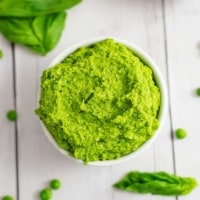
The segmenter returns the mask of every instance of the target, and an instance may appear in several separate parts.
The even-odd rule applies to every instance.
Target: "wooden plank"
[[[96,0],[85,0],[82,4],[70,10],[68,16],[67,25],[59,44],[54,50],[45,57],[41,57],[31,53],[23,48],[17,47],[16,61],[17,79],[17,106],[21,114],[20,120],[18,125],[19,129],[19,155],[20,197],[23,199],[35,199],[40,189],[46,187],[49,180],[56,177],[60,178],[63,184],[62,189],[55,193],[55,198],[60,199],[67,198],[73,200],[80,199],[91,200],[95,199],[100,200],[122,199],[127,200],[132,199],[134,195],[117,191],[112,188],[112,184],[128,171],[133,170],[151,171],[158,170],[166,170],[173,173],[172,145],[171,142],[169,116],[167,117],[165,125],[160,135],[154,145],[141,155],[130,161],[116,166],[104,167],[99,167],[83,166],[64,157],[51,146],[43,134],[39,121],[33,112],[36,107],[37,92],[39,84],[39,78],[44,68],[56,54],[74,42],[93,37],[100,36],[115,36],[133,42],[148,52],[156,61],[165,77],[166,78],[165,54],[162,11],[161,0],[155,0],[144,1],[138,0],[128,0],[124,1],[118,0],[104,0],[100,1]],[[157,198],[155,197],[142,195],[138,197],[142,200]]]
[[[185,0],[179,1],[172,0],[170,1],[165,1],[166,22],[166,26],[168,42],[168,53],[169,75],[172,117],[173,123],[173,129],[182,128],[187,130],[188,136],[183,140],[175,139],[175,157],[177,174],[187,176],[191,176],[196,177],[199,182],[200,180],[200,159],[197,152],[200,152],[200,147],[199,142],[200,138],[199,131],[200,107],[200,98],[196,95],[195,91],[200,85],[200,81],[199,77],[200,71],[200,52],[199,48],[200,34],[200,0],[193,0],[189,1]],[[192,200],[200,197],[200,188],[197,188],[194,192],[182,199]]]
[[[16,198],[16,174],[15,153],[15,123],[8,121],[6,115],[7,111],[14,108],[14,104],[13,81],[13,70],[12,53],[12,49],[10,44],[0,35],[0,48],[3,52],[3,58],[0,59],[0,116],[0,197],[6,194],[9,194]]]

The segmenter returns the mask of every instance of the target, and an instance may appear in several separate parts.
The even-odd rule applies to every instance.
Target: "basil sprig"
[[[67,14],[63,11],[79,3],[82,0],[0,0],[0,32],[11,42],[23,45],[40,54],[45,55],[56,46],[60,38],[65,25],[66,15]]]
[[[165,172],[145,172],[133,171],[124,176],[121,180],[113,185],[115,188],[127,191],[145,194],[150,193],[154,195],[176,196],[183,195],[185,195],[189,193],[197,186],[197,182],[194,178],[188,177],[182,177],[171,174],[169,174]]]

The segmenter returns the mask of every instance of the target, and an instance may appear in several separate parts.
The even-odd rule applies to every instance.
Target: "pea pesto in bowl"
[[[39,107],[35,112],[38,115],[60,149],[64,150],[76,159],[81,160],[86,164],[95,161],[105,161],[116,160],[126,156],[137,150],[153,136],[159,126],[159,115],[162,97],[160,88],[156,82],[151,67],[147,66],[133,51],[123,44],[115,41],[114,39],[109,38],[98,41],[87,46],[83,46],[70,53],[63,59],[43,72],[41,79]]]

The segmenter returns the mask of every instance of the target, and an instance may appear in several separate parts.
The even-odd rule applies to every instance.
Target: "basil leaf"
[[[143,172],[133,171],[124,176],[121,180],[113,185],[114,187],[122,190],[140,193],[150,193],[156,195],[174,196],[185,195],[189,193],[197,186],[197,182],[194,178],[186,177],[182,177],[166,173],[167,172],[155,172],[151,173],[147,172]]]
[[[59,40],[60,37],[65,23],[66,14],[65,12],[61,12],[59,13],[58,13],[42,16],[41,17],[25,18],[4,17],[0,18],[0,31],[9,41],[20,44],[24,45],[37,52],[43,55],[44,55],[48,52],[53,49]]]
[[[13,17],[29,17],[46,15],[47,14],[59,12],[72,7],[82,1],[80,0],[0,0],[0,16]]]

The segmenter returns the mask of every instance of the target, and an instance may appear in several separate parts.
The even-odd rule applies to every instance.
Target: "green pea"
[[[196,93],[199,97],[200,95],[200,88],[197,88]]]
[[[61,187],[61,183],[60,180],[56,179],[53,179],[52,181],[51,179],[50,186],[52,189],[59,189]]]
[[[4,57],[3,56],[3,52],[0,48],[0,58]]]
[[[180,128],[175,131],[176,135],[177,138],[182,139],[186,137],[186,135],[187,135],[185,130],[181,128]]]
[[[14,110],[9,110],[7,113],[7,118],[11,121],[16,121],[17,119],[17,112]]]
[[[13,200],[13,197],[9,195],[6,195],[2,197],[2,200]]]
[[[47,189],[43,189],[40,193],[40,199],[43,200],[50,200],[51,199],[53,195],[51,189],[45,188]]]

